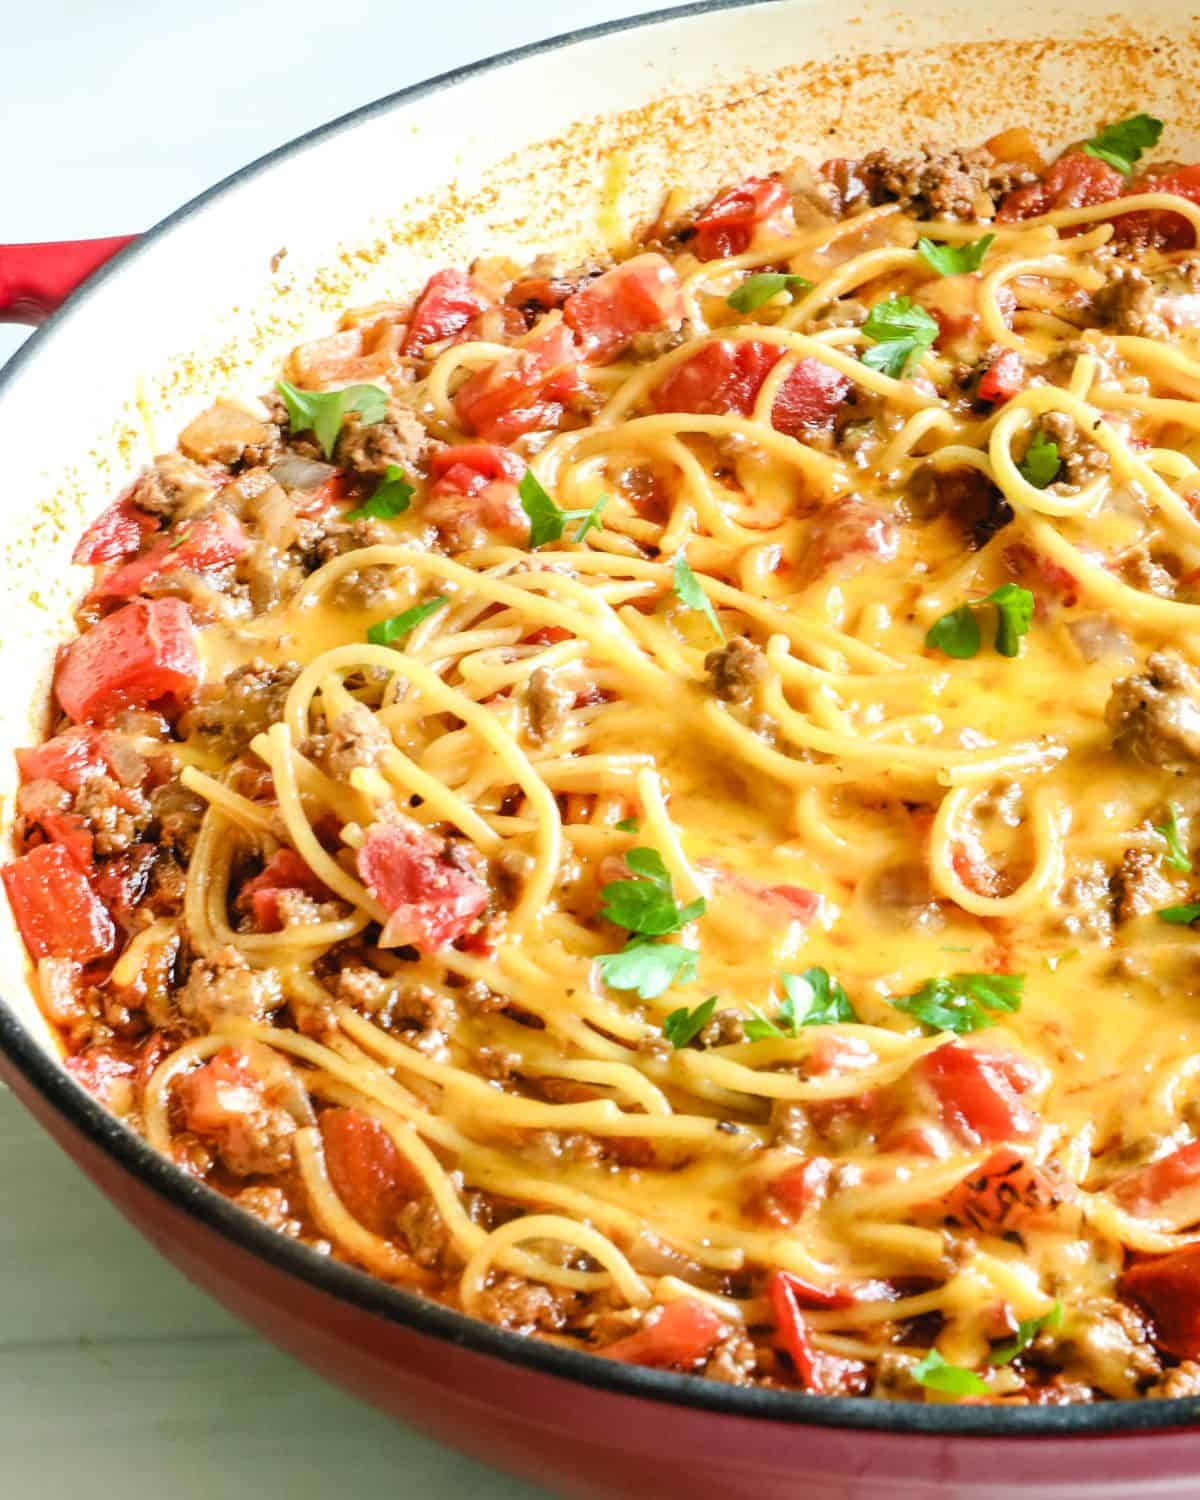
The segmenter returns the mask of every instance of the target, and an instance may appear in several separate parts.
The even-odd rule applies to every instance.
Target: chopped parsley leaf
[[[1061,1326],[1063,1315],[1063,1304],[1057,1300],[1054,1305],[1047,1313],[1033,1318],[1020,1320],[1014,1340],[993,1350],[988,1357],[988,1363],[994,1367],[1008,1364],[1028,1347],[1041,1332],[1055,1330]]]
[[[1179,825],[1178,810],[1176,803],[1169,803],[1166,821],[1160,825],[1152,825],[1153,829],[1165,840],[1167,848],[1165,863],[1172,869],[1182,873],[1192,873],[1193,865]]]
[[[1145,149],[1157,145],[1162,133],[1164,122],[1145,113],[1139,113],[1103,129],[1085,143],[1083,151],[1105,162],[1126,176],[1132,175],[1133,167]]]
[[[1057,479],[1061,466],[1058,444],[1039,431],[1035,434],[1017,468],[1024,479],[1036,489],[1045,489]]]
[[[901,378],[914,358],[930,348],[938,336],[939,326],[932,316],[906,296],[894,296],[873,306],[863,328],[864,333],[876,342],[862,352],[861,359],[868,367],[893,378]]]
[[[924,236],[918,239],[917,248],[923,259],[941,276],[971,273],[977,270],[996,236],[990,233],[977,240],[957,245],[936,243]]]
[[[287,407],[290,432],[313,431],[326,458],[331,458],[345,415],[350,411],[358,411],[365,426],[377,424],[387,415],[388,395],[376,385],[358,384],[327,392],[320,392],[298,389],[285,380],[279,380],[277,388]]]
[[[1200,901],[1186,904],[1172,906],[1158,910],[1157,915],[1160,921],[1175,925],[1190,925],[1200,919]]]
[[[644,937],[633,937],[621,952],[601,956],[597,961],[603,981],[613,989],[635,991],[642,999],[654,999],[674,984],[690,982],[696,978],[697,958],[696,950],[677,944],[656,942]]]
[[[403,612],[372,625],[366,633],[369,644],[383,646],[394,645],[403,640],[421,623],[448,603],[448,596],[442,595],[414,606]]]
[[[569,521],[578,521],[582,523],[571,540],[581,542],[589,530],[600,526],[600,515],[609,498],[603,494],[589,509],[563,510],[558,507],[531,470],[527,470],[518,485],[518,492],[522,507],[530,523],[530,547],[535,549],[547,543],[560,540]]]
[[[936,1349],[931,1348],[927,1355],[910,1369],[912,1376],[924,1387],[943,1393],[958,1395],[974,1395],[987,1394],[990,1388],[984,1380],[974,1371],[949,1364]]]
[[[753,312],[787,288],[802,293],[812,288],[812,282],[802,276],[776,272],[763,272],[751,275],[736,288],[726,299],[728,305],[735,310],[744,313]]]
[[[718,997],[715,994],[690,1011],[684,1006],[670,1013],[663,1023],[663,1034],[675,1049],[683,1048],[693,1041],[708,1023],[713,1015]]]
[[[372,494],[363,504],[347,514],[346,520],[365,518],[392,520],[407,511],[410,507],[414,489],[399,466],[388,465],[383,479]]]
[[[711,602],[684,555],[680,552],[675,559],[673,574],[674,593],[686,608],[702,613],[720,640],[725,641],[725,635]]]
[[[913,994],[893,999],[889,1002],[897,1009],[911,1015],[932,1029],[963,1034],[995,1025],[995,1012],[1014,1013],[1020,1009],[1025,976],[977,973],[958,973],[928,980]]]

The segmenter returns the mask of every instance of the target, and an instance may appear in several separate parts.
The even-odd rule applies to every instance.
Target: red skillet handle
[[[0,322],[40,324],[83,282],[136,236],[117,236],[101,239],[0,246]]]

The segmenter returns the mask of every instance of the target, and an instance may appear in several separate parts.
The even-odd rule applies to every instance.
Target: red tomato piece
[[[896,557],[899,546],[899,535],[895,523],[882,511],[856,497],[847,497],[823,509],[811,522],[806,540],[803,569],[810,580],[819,579],[835,569],[844,574],[854,573],[870,562],[890,562]]]
[[[1194,1141],[1123,1177],[1111,1189],[1112,1197],[1131,1214],[1168,1222],[1172,1229],[1179,1230],[1200,1221],[1200,1141]]]
[[[556,426],[562,414],[564,403],[581,389],[578,364],[578,352],[571,329],[561,322],[534,332],[510,355],[472,374],[454,396],[455,411],[463,427],[490,441],[508,442],[527,432]]]
[[[71,793],[78,792],[84,781],[106,769],[108,762],[104,750],[104,736],[87,726],[71,729],[36,747],[18,749],[15,753],[21,776],[26,781],[45,779],[52,780]]]
[[[785,233],[793,227],[790,195],[782,183],[773,178],[749,178],[744,182],[717,195],[696,221],[694,243],[697,255],[704,260],[740,255],[749,248],[758,228],[769,224],[776,232]]]
[[[609,1357],[636,1364],[664,1368],[694,1369],[727,1333],[726,1325],[716,1313],[697,1299],[682,1297],[665,1304],[658,1319],[599,1351]]]
[[[408,819],[403,823],[372,823],[356,856],[357,871],[372,895],[390,914],[380,939],[382,946],[412,945],[422,952],[434,952],[465,935],[487,906],[488,892],[482,881],[444,858],[442,841]]]
[[[160,574],[178,569],[201,571],[227,566],[237,560],[250,545],[237,518],[223,507],[191,523],[185,523],[171,537],[161,536],[149,550],[110,572],[98,583],[96,591],[101,596],[129,598]]]
[[[356,477],[339,468],[306,496],[295,496],[296,514],[306,519],[327,519],[337,511],[346,500],[356,495],[358,482]]]
[[[992,362],[979,381],[977,394],[980,401],[992,404],[999,404],[1010,400],[1024,388],[1025,368],[1021,357],[1015,350],[1007,349],[1000,353]]]
[[[473,285],[467,273],[452,269],[438,271],[429,279],[415,304],[401,349],[402,354],[419,353],[426,345],[440,342],[462,332],[474,317],[485,311],[490,303]]]
[[[93,891],[85,875],[61,844],[42,844],[0,871],[16,922],[31,957],[36,961],[48,957],[68,958],[82,965],[107,956],[113,951],[117,934],[111,917]]]
[[[1038,603],[1044,610],[1044,599],[1047,592],[1065,607],[1072,607],[1078,601],[1079,581],[1066,569],[1045,554],[1026,543],[1013,543],[1004,548],[1003,561],[1007,570],[1018,579],[1033,577],[1039,586],[1035,593]]]
[[[180,702],[192,697],[202,674],[187,604],[173,597],[150,600],[136,600],[101,620],[64,650],[56,672],[55,693],[64,711],[76,722],[94,721],[118,709],[130,706],[146,706],[166,700]]]
[[[239,911],[253,911],[260,931],[279,931],[283,924],[279,912],[279,894],[286,890],[300,891],[319,902],[331,900],[334,895],[295,851],[289,848],[281,848],[271,858],[262,871],[244,884],[238,894],[235,905]]]
[[[822,908],[819,894],[808,889],[788,884],[764,884],[740,872],[729,869],[712,861],[702,861],[703,867],[714,872],[720,884],[750,899],[764,916],[775,922],[784,923],[798,922],[803,926],[809,925]],[[628,878],[628,872],[612,878]]]
[[[1037,1119],[1020,1101],[1017,1096],[1033,1086],[1038,1074],[1022,1060],[979,1051],[950,1041],[927,1054],[917,1064],[918,1073],[932,1086],[940,1107],[942,1123],[969,1143],[998,1143],[1031,1135],[1037,1128]]]
[[[158,521],[135,507],[127,497],[123,497],[108,507],[85,531],[73,554],[72,560],[77,564],[88,565],[120,559],[138,551],[144,537],[160,529]]]
[[[764,380],[786,350],[758,340],[719,340],[709,342],[672,369],[650,397],[657,411],[679,411],[717,415],[733,413],[749,417]],[[850,381],[838,371],[816,359],[807,356],[798,360],[777,394],[771,415],[772,425],[791,436],[828,427],[849,391]]]
[[[81,816],[70,812],[48,811],[40,816],[39,824],[48,841],[63,848],[74,865],[88,877],[94,872],[94,838]]]
[[[808,1209],[820,1203],[826,1192],[833,1166],[831,1158],[818,1156],[806,1158],[789,1167],[772,1179],[766,1188],[766,1196],[782,1217],[792,1222],[801,1218]]]
[[[1180,215],[1164,211],[1127,213],[1114,221],[1116,238],[1167,250],[1193,249],[1195,243],[1195,233],[1189,221]],[[1200,204],[1200,164],[1195,164],[1167,174],[1135,180],[1128,188],[1129,193],[1170,193]]]
[[[804,1320],[797,1288],[798,1279],[785,1272],[773,1272],[768,1279],[767,1288],[780,1344],[789,1357],[804,1388],[815,1394],[849,1394],[865,1390],[868,1382],[866,1367],[857,1361],[842,1358],[816,1349]],[[806,1288],[808,1283],[798,1282]]]
[[[858,1298],[852,1289],[842,1286],[825,1287],[789,1272],[780,1271],[773,1274],[785,1283],[797,1305],[802,1308],[821,1309],[841,1309],[854,1305]]]
[[[1011,1230],[1018,1231],[1047,1222],[1063,1198],[1050,1178],[1012,1147],[1002,1147],[994,1152],[972,1173],[953,1189],[946,1199],[946,1216],[985,1234],[1001,1234]]]
[[[1155,1341],[1159,1348],[1181,1360],[1200,1359],[1200,1242],[1162,1256],[1140,1262],[1126,1270],[1121,1282],[1121,1290],[1145,1308],[1154,1323]]]
[[[498,481],[518,482],[526,471],[526,464],[510,450],[492,443],[468,443],[446,447],[434,453],[430,459],[429,470],[433,482],[430,488],[430,494],[446,494],[475,495],[491,483]]]
[[[671,264],[660,254],[650,252],[634,257],[597,278],[567,299],[563,307],[564,320],[577,334],[585,359],[602,363],[627,346],[635,335],[665,328],[678,329],[683,318],[683,303],[678,278]]]
[[[407,1202],[424,1190],[423,1180],[400,1151],[381,1124],[365,1112],[350,1108],[325,1109],[319,1119],[329,1177],[337,1195],[349,1212],[375,1234],[395,1233],[397,1217]]]
[[[143,1087],[169,1048],[169,1043],[159,1032],[139,1044],[120,1041],[97,1044],[66,1059],[64,1065],[73,1078],[103,1103],[111,1104],[115,1084],[127,1079],[137,1087]]]
[[[998,222],[1008,222],[1040,216],[1055,211],[1091,206],[1118,198],[1126,191],[1126,180],[1118,170],[1085,152],[1073,151],[1065,154],[1054,163],[1039,182],[1012,190],[1005,197],[996,216]]]

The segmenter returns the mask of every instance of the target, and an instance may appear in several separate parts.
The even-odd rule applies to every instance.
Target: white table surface
[[[248,1332],[184,1280],[128,1227],[8,1094],[0,1093],[0,1496],[13,1500],[328,1500],[486,1496],[491,1500],[531,1500],[539,1491],[493,1474],[349,1400]],[[0,64],[0,243],[97,236],[143,229],[230,171],[308,128],[409,83],[520,43],[651,7],[655,0],[439,0],[294,0],[271,6],[226,0],[185,7],[156,0],[14,0],[5,17]],[[0,326],[0,364],[19,346],[22,331]]]

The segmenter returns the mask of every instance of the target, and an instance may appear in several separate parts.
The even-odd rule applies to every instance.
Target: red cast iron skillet
[[[740,1500],[1004,1500],[1013,1497],[1088,1500],[1200,1495],[1200,1403],[1190,1399],[1007,1409],[827,1398],[732,1386],[618,1363],[507,1333],[333,1261],[271,1230],[161,1157],[74,1083],[13,1004],[0,1002],[0,1072],[49,1131],[151,1241],[192,1279],[282,1347],[369,1402],[485,1460],[569,1495]],[[0,399],[20,382],[43,340],[68,337],[81,309],[104,296],[111,277],[273,167],[385,116],[539,58],[554,77],[598,43],[678,63],[686,85],[690,57],[707,45],[707,28],[743,9],[747,26],[813,16],[813,50],[825,49],[801,80],[814,101],[824,92],[832,112],[865,94],[886,102],[901,67],[886,57],[868,64],[824,41],[830,17],[818,5],[768,6],[741,0],[720,0],[581,31],[509,53],[408,88],[292,142],[212,188],[131,245],[126,239],[0,248],[0,319],[47,323],[0,373]],[[996,86],[1012,89],[1011,59],[1028,46],[1046,68],[1037,27],[1053,38],[1054,65],[1088,72],[1076,106],[1088,118],[1109,117],[1128,103],[1154,107],[1156,97],[1127,98],[1113,83],[1139,38],[1078,4],[1058,19],[1017,10],[996,24]],[[932,92],[923,107],[945,141],[978,139],[988,111],[962,103],[962,36],[974,26],[987,46],[993,22],[972,10],[952,24],[914,6],[893,16],[888,38],[927,48],[916,74]],[[1038,106],[1053,127],[1073,121],[1047,76],[1039,78]],[[1194,42],[1168,5],[1159,20],[1172,47]],[[1142,89],[1171,94],[1160,54]],[[721,106],[742,109],[770,89],[743,90]],[[862,145],[890,140],[897,115],[884,110],[881,130]],[[795,139],[781,160],[798,150],[824,156],[824,143]],[[921,112],[909,88],[903,108]]]

